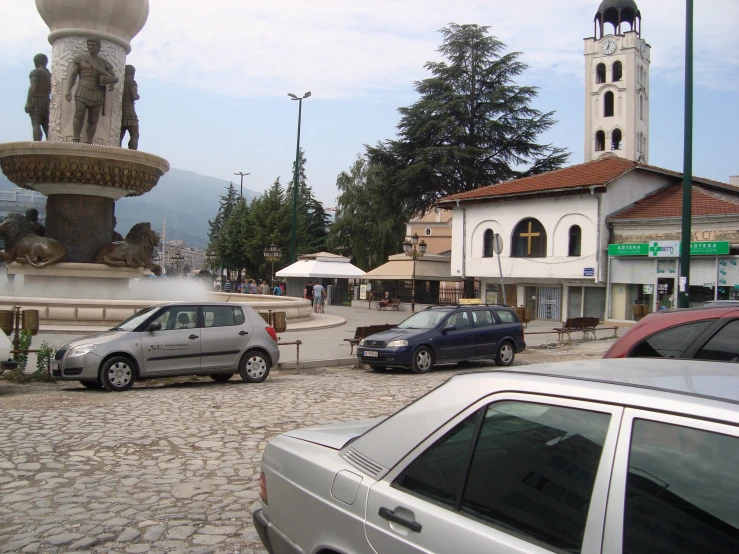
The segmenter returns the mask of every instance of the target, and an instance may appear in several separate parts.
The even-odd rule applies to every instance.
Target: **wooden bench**
[[[383,311],[385,311],[389,308],[399,311],[400,299],[391,299],[386,303],[383,302],[379,309]]]
[[[351,349],[351,354],[353,354],[353,348],[363,339],[369,336],[395,327],[395,324],[378,324],[380,325],[361,326],[356,328],[354,337],[349,339],[344,339],[344,341],[349,342]]]
[[[598,327],[600,320],[596,317],[579,317],[567,319],[562,327],[553,329],[558,333],[559,342],[562,343],[565,333],[568,337],[568,340],[571,341],[571,332],[575,331],[579,331],[583,332],[583,338],[587,339],[590,334],[595,341],[596,337],[596,331],[601,330],[614,330],[614,337],[617,337],[618,326],[608,327]]]

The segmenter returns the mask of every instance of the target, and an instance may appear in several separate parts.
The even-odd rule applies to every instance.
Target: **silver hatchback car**
[[[734,365],[690,360],[624,359],[521,366],[503,370],[461,374],[386,419],[344,423],[292,431],[271,439],[263,454],[261,484],[262,507],[252,518],[269,554],[517,554],[586,553],[590,554],[739,553],[739,376]]]
[[[173,303],[143,309],[125,321],[108,331],[74,340],[59,347],[51,366],[52,376],[62,380],[76,380],[88,388],[104,388],[111,391],[123,391],[129,389],[136,380],[186,375],[207,375],[217,381],[226,381],[238,372],[244,381],[256,383],[266,380],[271,368],[279,362],[279,352],[276,333],[252,307],[231,303]]]

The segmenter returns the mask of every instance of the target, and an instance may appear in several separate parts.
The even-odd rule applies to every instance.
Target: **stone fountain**
[[[50,29],[48,39],[52,47],[51,74],[45,69],[46,55],[36,55],[26,111],[32,116],[34,141],[0,144],[0,168],[10,181],[23,188],[36,190],[47,197],[45,236],[17,231],[38,223],[28,223],[21,217],[9,218],[0,225],[0,235],[4,236],[9,279],[22,274],[23,288],[16,287],[14,297],[0,297],[0,309],[24,303],[40,309],[42,323],[77,325],[110,325],[153,302],[124,300],[131,279],[158,273],[149,256],[159,236],[148,228],[139,228],[142,245],[129,235],[123,243],[114,241],[114,203],[121,198],[141,195],[151,190],[170,166],[164,158],[137,150],[138,128],[133,103],[138,97],[132,66],[126,66],[126,57],[131,51],[131,40],[141,31],[149,14],[149,0],[36,0],[37,10]],[[311,309],[301,300],[286,310],[288,319],[310,317]],[[122,124],[131,136],[128,149],[122,148]],[[275,309],[276,299],[262,298],[262,308]],[[105,296],[95,298],[89,291],[103,289]],[[247,295],[230,301],[247,302]],[[50,289],[63,293],[50,296]],[[41,141],[42,129],[47,141]]]

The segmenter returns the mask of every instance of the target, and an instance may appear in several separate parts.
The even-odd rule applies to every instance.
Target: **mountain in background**
[[[124,236],[135,223],[149,220],[153,229],[161,233],[166,218],[166,240],[183,240],[191,247],[203,249],[207,246],[208,220],[215,217],[218,210],[220,197],[226,193],[229,181],[201,175],[193,172],[172,168],[149,193],[137,197],[123,198],[116,203],[117,230]],[[0,172],[0,190],[7,190],[17,188]],[[244,188],[244,195],[248,202],[261,194]],[[238,192],[240,186],[235,184]]]

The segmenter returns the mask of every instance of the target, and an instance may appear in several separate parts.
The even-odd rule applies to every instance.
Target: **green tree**
[[[215,264],[223,263],[224,267],[228,267],[225,262],[226,256],[226,248],[227,244],[224,240],[224,229],[226,222],[230,218],[238,199],[233,183],[230,183],[225,195],[220,197],[220,203],[218,211],[214,219],[209,221],[209,231],[208,235],[209,243],[207,249],[213,253],[216,257]]]
[[[245,244],[245,252],[252,266],[260,276],[271,276],[272,264],[264,259],[264,249],[274,244],[282,250],[284,256],[280,261],[275,263],[275,272],[289,263],[289,251],[291,224],[291,204],[287,204],[283,189],[278,178],[266,193],[253,200],[250,207]]]
[[[220,237],[220,251],[224,266],[231,271],[237,272],[239,281],[241,278],[243,268],[250,272],[253,268],[246,253],[246,244],[250,209],[244,198],[238,198],[235,205],[225,220]]]
[[[296,254],[300,254],[320,252],[327,250],[328,223],[329,219],[322,205],[315,197],[311,188],[307,183],[305,171],[306,161],[302,147],[299,154],[300,168],[298,175],[297,226],[296,235]],[[289,209],[290,218],[292,217],[293,195],[295,168],[295,162],[293,162],[292,177],[287,187],[285,196]]]
[[[348,172],[339,173],[336,184],[340,192],[335,222],[331,226],[329,234],[329,244],[331,249],[353,258],[357,266],[366,271],[384,263],[389,255],[401,252],[405,231],[405,219],[385,210],[377,168],[364,158],[358,156]]]
[[[528,67],[519,60],[520,52],[504,53],[505,45],[488,32],[488,26],[452,24],[440,30],[444,40],[438,50],[446,61],[425,63],[425,67],[432,76],[414,84],[421,98],[411,106],[400,108],[401,120],[398,126],[398,139],[382,142],[367,149],[370,160],[383,169],[384,198],[399,205],[406,217],[428,211],[438,198],[511,179],[553,170],[565,163],[569,155],[565,150],[548,144],[538,144],[537,139],[555,123],[552,112],[543,113],[530,106],[537,94],[537,87],[515,85],[514,80]]]

